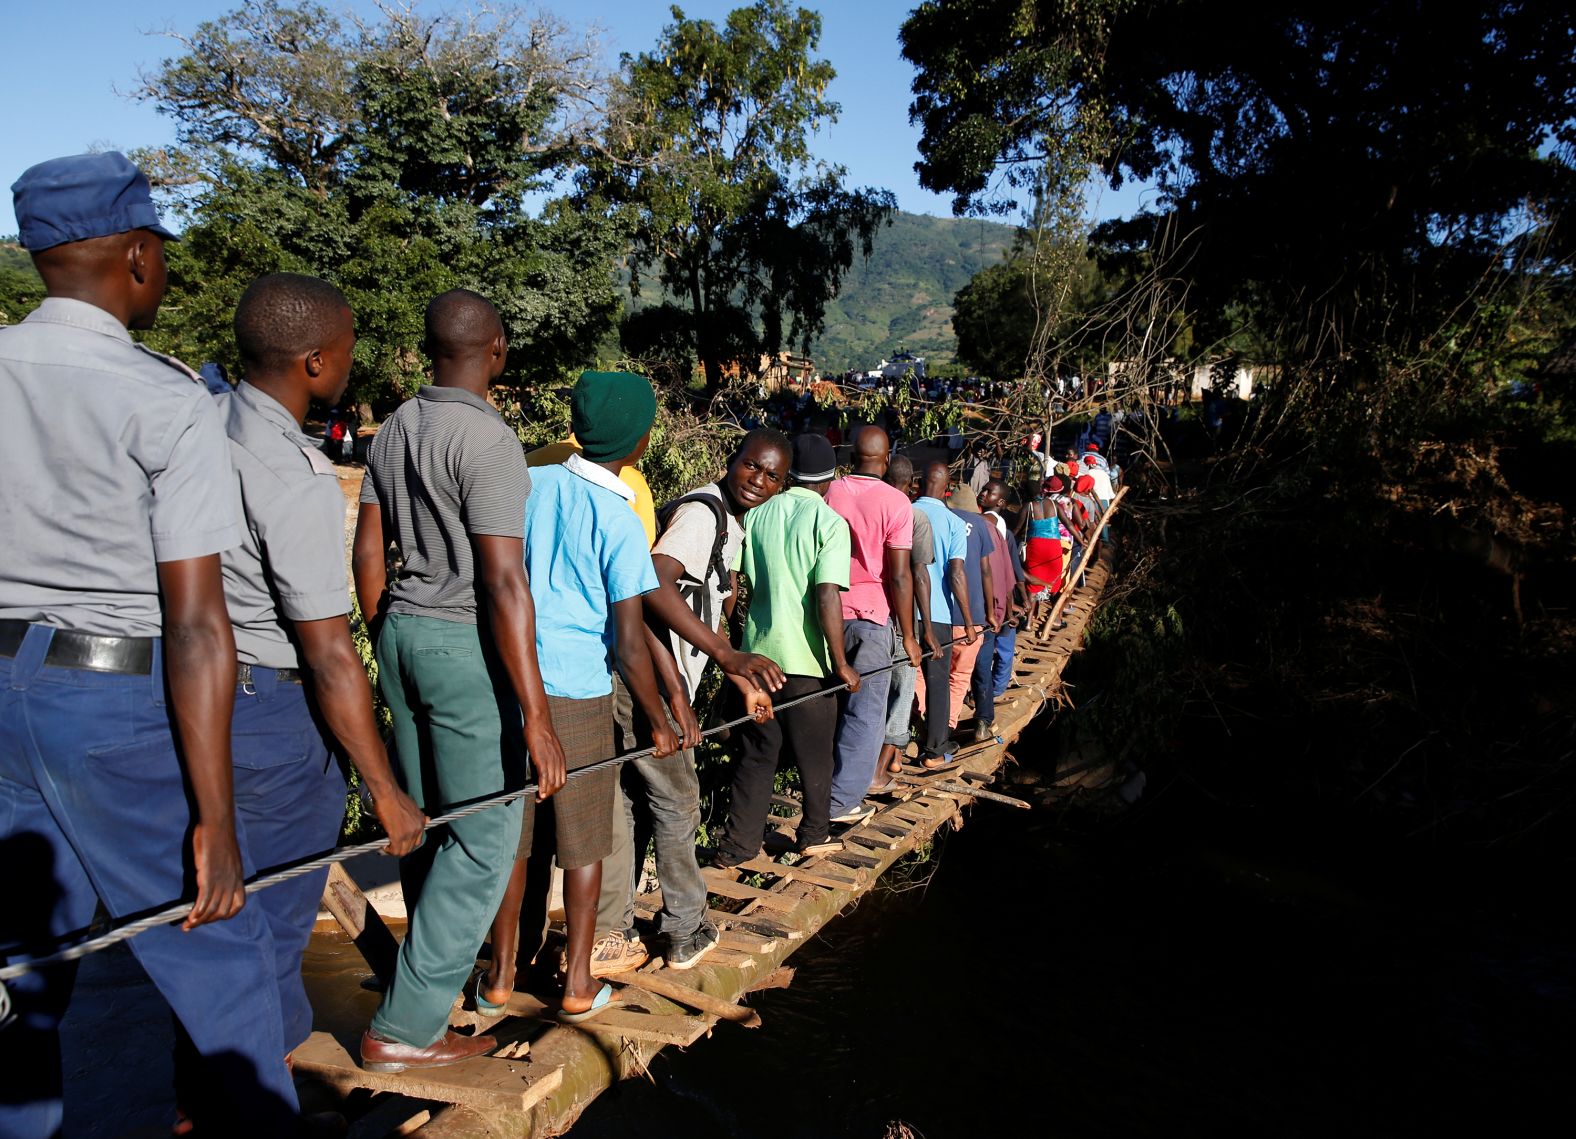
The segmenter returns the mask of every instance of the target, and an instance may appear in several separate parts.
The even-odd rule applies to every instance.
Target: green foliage
[[[1014,0],[929,0],[903,27],[904,55],[919,67],[912,112],[923,129],[921,182],[955,192],[958,210],[1004,210],[1062,199],[1097,167],[1114,185],[1131,176],[1156,183],[1160,211],[1103,226],[1096,235],[1103,270],[1128,286],[1120,307],[1089,322],[1095,339],[1123,358],[1215,357],[1234,350],[1277,365],[1286,381],[1268,394],[1287,414],[1262,420],[1311,425],[1365,452],[1497,387],[1515,367],[1511,346],[1542,294],[1568,289],[1569,206],[1576,189],[1576,124],[1568,114],[1576,88],[1576,27],[1554,6],[1526,4],[1458,6],[1419,18],[1416,4],[1400,2],[1240,6],[1100,0],[1092,4]]]
[[[579,189],[587,209],[607,209],[629,218],[635,240],[630,264],[632,293],[639,295],[644,277],[654,276],[665,297],[688,315],[665,331],[664,358],[672,359],[671,341],[685,341],[705,372],[707,391],[717,392],[730,365],[754,372],[761,356],[793,345],[805,352],[825,323],[827,305],[837,294],[859,248],[868,257],[877,228],[887,221],[896,204],[889,191],[843,189],[844,171],[812,161],[809,136],[839,110],[824,94],[835,73],[828,62],[812,57],[820,38],[820,16],[777,0],[758,0],[753,6],[732,11],[722,25],[687,18],[677,6],[656,50],[626,57],[600,144],[593,148]],[[663,342],[644,319],[626,324],[625,351],[641,356]]]
[[[41,302],[44,296],[43,282],[33,267],[29,255],[16,244],[0,243],[0,325],[12,324],[21,320]]]
[[[388,400],[409,392],[422,376],[421,317],[427,300],[449,287],[470,287],[494,300],[511,335],[510,375],[520,382],[550,382],[589,362],[619,311],[612,265],[625,246],[617,221],[555,201],[531,218],[522,200],[565,160],[562,115],[583,76],[584,58],[554,24],[513,13],[426,20],[405,9],[390,9],[351,32],[317,6],[288,7],[271,1],[203,24],[183,45],[187,51],[145,76],[140,94],[176,119],[181,151],[139,157],[156,172],[189,185],[178,201],[190,221],[171,259],[171,295],[154,344],[186,358],[234,363],[228,320],[242,289],[259,273],[285,269],[323,276],[342,287],[356,312],[359,338],[351,391],[358,400]]]

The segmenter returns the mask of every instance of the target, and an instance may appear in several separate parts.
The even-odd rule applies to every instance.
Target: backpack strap
[[[657,512],[659,532],[666,530],[680,507],[692,503],[702,503],[710,508],[714,516],[716,531],[709,564],[711,572],[716,575],[719,586],[727,581],[729,567],[724,563],[723,552],[727,537],[727,513],[720,497],[698,492],[682,496],[663,505]]]

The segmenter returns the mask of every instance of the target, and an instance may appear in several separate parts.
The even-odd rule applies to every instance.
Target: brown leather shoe
[[[412,1067],[429,1068],[450,1065],[491,1052],[498,1042],[492,1035],[462,1036],[450,1030],[434,1044],[421,1048],[383,1038],[369,1029],[364,1032],[360,1049],[362,1067],[367,1071],[387,1073],[399,1072]]]

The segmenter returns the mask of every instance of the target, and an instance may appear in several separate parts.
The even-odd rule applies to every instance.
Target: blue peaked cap
[[[147,176],[119,151],[53,158],[29,168],[11,187],[21,246],[34,253],[58,245],[145,228],[170,241],[178,237],[160,224]]]

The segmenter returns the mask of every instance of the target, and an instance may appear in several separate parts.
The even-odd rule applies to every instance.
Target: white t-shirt
[[[688,503],[676,511],[652,548],[653,555],[663,554],[680,563],[683,571],[677,584],[681,596],[707,627],[716,630],[721,619],[723,602],[731,591],[727,578],[719,582],[712,570],[711,556],[717,533],[715,513],[703,503]],[[670,647],[688,688],[687,697],[693,701],[710,658],[674,633],[670,638]],[[727,504],[717,484],[709,484],[690,493],[715,497],[723,505],[727,530],[721,555],[723,567],[732,566],[743,542],[744,531],[740,523],[727,509]]]
[[[1094,481],[1094,496],[1103,503],[1109,502],[1114,496],[1114,491],[1109,472],[1097,466],[1091,467],[1087,465],[1081,468],[1080,473],[1089,475]]]

